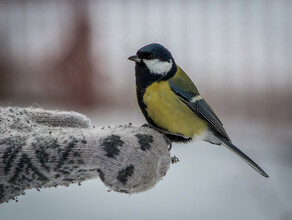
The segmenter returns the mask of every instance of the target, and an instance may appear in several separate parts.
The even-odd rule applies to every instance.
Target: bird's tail
[[[237,155],[253,168],[255,170],[262,175],[267,178],[269,177],[267,173],[251,159],[246,155],[239,149],[229,141],[224,138],[225,137],[217,136],[220,140],[222,144],[230,150]]]

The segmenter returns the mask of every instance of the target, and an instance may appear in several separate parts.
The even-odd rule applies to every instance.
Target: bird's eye
[[[157,58],[152,54],[146,54],[145,57],[145,59],[151,60]]]
[[[149,59],[155,59],[156,57],[152,54],[150,54],[148,58]]]
[[[145,59],[149,60],[156,59],[156,56],[154,54],[143,52],[138,52],[137,55],[139,58]]]

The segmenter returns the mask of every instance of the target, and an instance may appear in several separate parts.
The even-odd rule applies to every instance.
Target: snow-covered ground
[[[292,219],[292,149],[291,145],[292,139],[292,126],[276,126],[263,122],[245,119],[223,117],[224,124],[234,143],[253,159],[270,175],[269,179],[262,177],[232,153],[223,147],[200,142],[185,144],[174,144],[171,153],[179,158],[180,162],[171,166],[166,176],[152,189],[143,193],[131,195],[127,195],[114,192],[109,192],[100,180],[96,179],[84,182],[81,186],[74,185],[41,190],[41,192],[34,190],[27,191],[25,196],[19,197],[19,202],[11,201],[0,206],[0,219],[92,219],[177,219],[213,219],[238,220],[255,219],[259,220]],[[89,116],[97,126],[131,122],[139,125],[145,122],[139,111],[126,111],[108,112],[92,112]]]

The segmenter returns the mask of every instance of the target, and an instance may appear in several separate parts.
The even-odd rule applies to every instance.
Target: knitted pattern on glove
[[[0,109],[0,203],[10,200],[23,193],[26,189],[49,187],[74,183],[79,183],[85,180],[95,178],[99,176],[106,186],[115,191],[126,193],[135,193],[145,191],[153,187],[167,172],[171,160],[166,141],[163,135],[153,129],[146,127],[138,127],[127,125],[103,128],[95,128],[85,116],[74,112],[49,111],[37,108],[22,108],[9,107]]]

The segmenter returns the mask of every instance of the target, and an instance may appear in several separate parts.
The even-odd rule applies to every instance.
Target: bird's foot
[[[147,123],[143,124],[141,127],[151,128],[154,129],[163,134],[166,141],[167,145],[169,145],[169,147],[168,151],[170,151],[172,148],[172,143],[170,139],[165,135],[161,129],[158,129]]]
[[[172,142],[168,137],[164,135],[164,137],[166,141],[167,145],[169,145],[169,147],[168,151],[170,151],[172,148]]]

